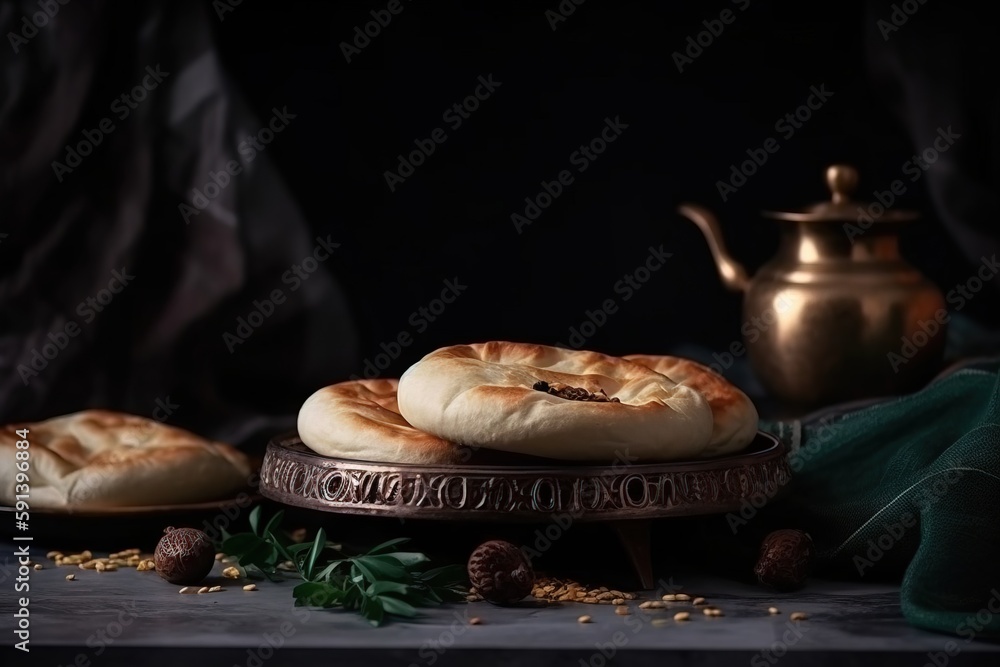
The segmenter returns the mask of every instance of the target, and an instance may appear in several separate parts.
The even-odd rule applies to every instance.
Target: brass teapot
[[[811,407],[866,397],[885,396],[917,389],[939,369],[943,355],[948,315],[941,291],[899,255],[897,234],[905,223],[916,218],[916,214],[852,200],[850,196],[859,181],[857,171],[851,166],[835,165],[828,168],[825,176],[833,199],[799,210],[763,213],[779,221],[783,231],[777,253],[751,280],[742,266],[728,255],[716,218],[705,207],[684,203],[678,211],[698,226],[705,235],[723,281],[730,289],[744,291],[742,334],[753,370],[770,394],[789,404]]]

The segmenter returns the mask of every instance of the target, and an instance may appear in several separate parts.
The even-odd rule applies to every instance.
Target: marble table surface
[[[0,569],[0,611],[5,665],[236,665],[248,667],[313,664],[418,665],[591,665],[619,664],[654,665],[879,665],[936,665],[1000,665],[1000,646],[923,631],[907,625],[900,615],[898,592],[895,586],[814,581],[798,593],[777,594],[719,578],[677,575],[659,583],[661,590],[691,592],[724,610],[725,617],[711,618],[679,602],[669,610],[639,610],[637,601],[630,603],[631,615],[616,616],[613,606],[574,604],[504,608],[480,602],[423,610],[421,617],[374,628],[353,613],[292,607],[291,582],[258,582],[259,591],[243,592],[240,582],[222,578],[218,563],[207,584],[222,584],[223,592],[197,595],[178,594],[179,587],[165,582],[154,573],[127,569],[106,573],[54,566],[37,547],[31,550],[44,569],[30,572],[27,592],[14,592],[19,576],[12,543],[4,541]],[[29,597],[30,654],[13,649],[14,617],[19,597]],[[694,611],[689,622],[673,621],[673,613],[687,609]],[[806,621],[791,623],[789,613],[799,611],[809,615]],[[592,623],[578,623],[581,613],[592,616]],[[768,615],[772,605],[780,608],[780,615]],[[76,581],[64,579],[72,571]]]

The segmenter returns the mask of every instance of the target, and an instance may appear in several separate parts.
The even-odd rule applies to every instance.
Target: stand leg
[[[650,534],[650,520],[624,520],[614,522],[613,527],[629,559],[630,563],[644,590],[650,590],[654,588],[654,583],[651,557]]]

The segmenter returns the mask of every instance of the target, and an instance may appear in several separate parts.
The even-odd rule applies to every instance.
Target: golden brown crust
[[[17,469],[14,464],[18,429],[28,429],[31,473],[31,506],[55,508],[114,507],[192,503],[228,497],[247,486],[251,468],[246,456],[227,444],[209,441],[187,431],[134,415],[103,410],[89,410],[34,423],[13,424],[0,428],[0,501],[13,502]]]
[[[700,456],[712,433],[711,411],[702,395],[638,364],[590,351],[578,351],[533,344],[497,341],[478,344],[453,346],[436,350],[408,369],[400,380],[398,400],[401,413],[415,427],[438,436],[470,445],[521,454],[568,460],[609,460],[626,450],[633,460],[673,460]],[[575,387],[619,399],[615,402],[572,401],[533,388],[538,381]]]
[[[339,383],[320,389],[306,400],[298,414],[298,431],[303,443],[322,455],[338,458],[408,464],[456,464],[467,458],[459,446],[448,441],[413,428],[400,414],[397,404],[397,379],[365,379]]]
[[[752,440],[757,430],[758,414],[751,400],[739,389],[708,367],[688,359],[665,355],[650,355],[634,354],[623,358],[642,365],[696,390],[706,398],[712,410],[714,426],[711,447],[736,444],[744,447]]]

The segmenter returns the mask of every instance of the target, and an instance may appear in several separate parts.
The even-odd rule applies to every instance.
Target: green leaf
[[[272,546],[261,540],[258,546],[240,556],[238,561],[242,565],[254,565],[265,571],[273,569],[273,565],[276,561],[276,555]]]
[[[315,564],[324,548],[326,543],[325,531],[320,527],[312,547],[307,556],[303,569],[304,574],[307,579],[312,579],[312,574]]]
[[[384,609],[381,599],[367,596],[361,600],[361,612],[364,617],[367,618],[372,625],[377,627],[381,624],[384,618]]]
[[[249,513],[249,521],[252,532],[257,535],[260,535],[259,526],[260,517],[262,510],[262,505],[258,505]]]
[[[396,561],[405,568],[411,568],[421,563],[429,562],[429,558],[425,554],[416,552],[392,552],[392,553],[373,557],[383,560],[390,559]]]
[[[284,510],[279,510],[268,522],[265,527],[263,534],[265,537],[269,535],[277,535],[278,528],[284,516]]]
[[[395,582],[385,581],[376,581],[366,588],[366,594],[371,595],[379,595],[387,593],[398,593],[405,596],[409,591],[409,587],[407,585]]]
[[[341,600],[345,592],[327,583],[307,582],[297,585],[293,590],[293,595],[300,606],[314,606],[327,607],[332,606]]]
[[[222,549],[224,553],[235,556],[240,556],[254,550],[259,546],[266,543],[259,537],[251,533],[239,533],[230,537],[224,541]]]
[[[343,560],[337,560],[327,565],[324,569],[317,573],[311,578],[315,581],[319,581],[327,578],[339,567],[349,561]]]
[[[395,563],[382,560],[377,556],[361,556],[351,559],[358,567],[369,581],[385,580],[396,581],[409,582],[411,579],[410,575],[402,567]]]
[[[400,616],[409,617],[413,617],[417,615],[417,611],[415,607],[405,601],[386,595],[379,595],[378,599],[384,609],[385,612]]]
[[[396,546],[410,541],[410,538],[396,538],[382,543],[368,550],[367,555],[375,555],[388,550]]]

